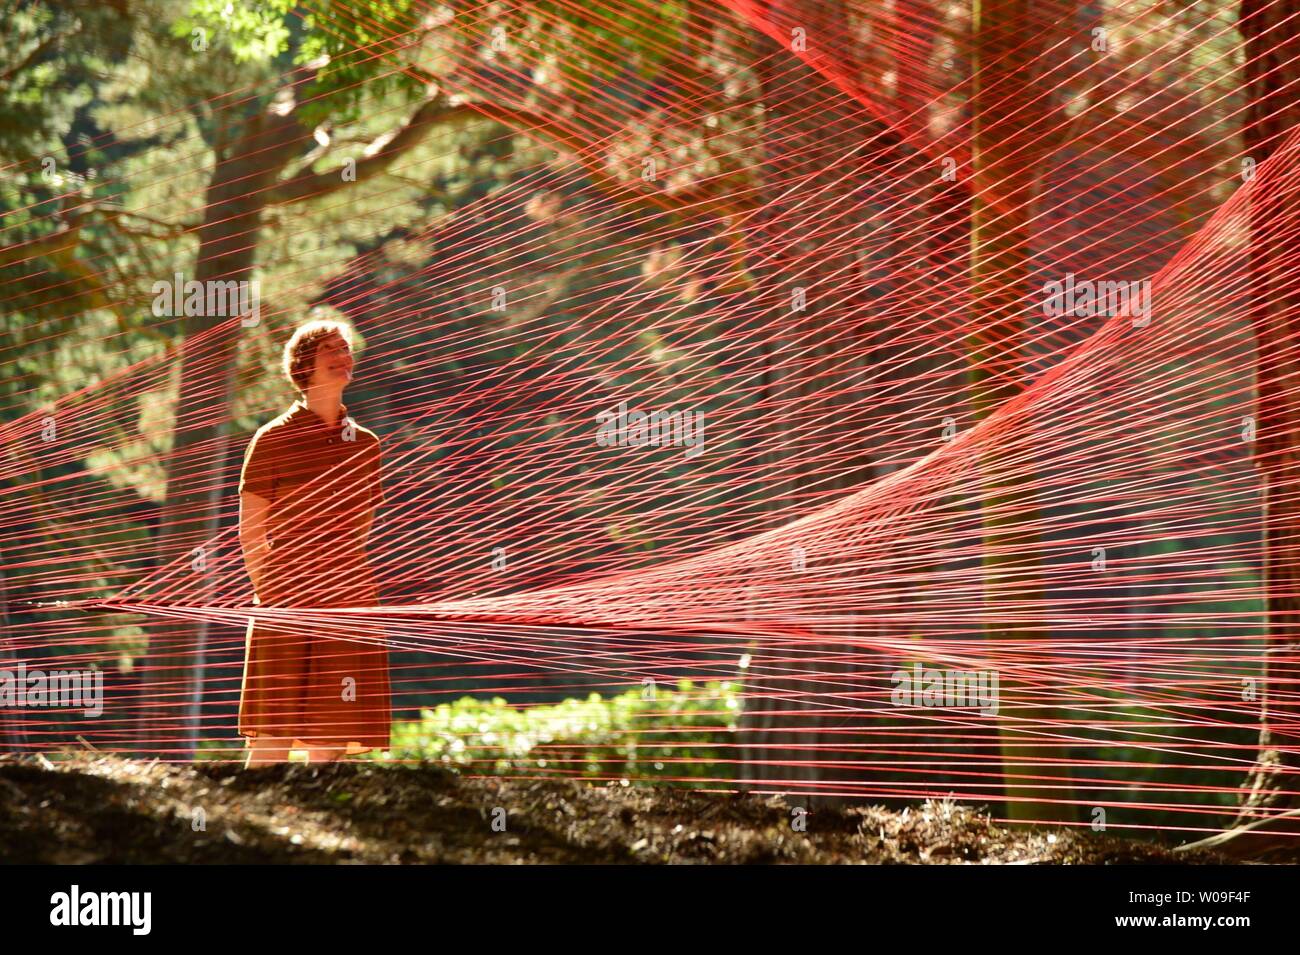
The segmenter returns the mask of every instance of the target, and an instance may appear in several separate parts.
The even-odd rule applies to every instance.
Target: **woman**
[[[241,476],[239,534],[245,563],[260,606],[322,608],[377,605],[377,593],[365,549],[375,508],[382,500],[379,438],[349,418],[341,396],[354,374],[350,329],[337,321],[311,321],[297,328],[284,348],[283,369],[302,396],[290,409],[258,430],[247,450]],[[334,639],[347,629],[332,621],[326,631],[317,633],[308,622],[249,621],[238,730],[250,739],[247,766],[286,761],[291,749],[307,748],[309,761],[329,761],[349,754],[388,747],[391,712],[387,648]]]

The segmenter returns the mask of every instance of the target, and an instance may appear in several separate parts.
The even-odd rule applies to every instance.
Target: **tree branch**
[[[67,33],[55,33],[43,40],[34,48],[19,62],[4,70],[0,75],[0,83],[7,83],[24,70],[31,66],[35,61],[52,47],[79,32],[83,26],[79,21],[73,30]]]
[[[0,268],[33,258],[48,257],[66,249],[75,248],[80,242],[80,220],[73,220],[68,222],[55,232],[0,249]]]
[[[463,106],[448,107],[438,94],[428,97],[409,119],[399,127],[379,137],[367,146],[355,168],[356,179],[379,173],[397,158],[420,142],[435,123],[445,123],[464,116],[467,111]],[[328,172],[301,175],[284,180],[267,194],[267,205],[282,205],[329,194],[350,185],[350,180],[344,178],[340,169]]]

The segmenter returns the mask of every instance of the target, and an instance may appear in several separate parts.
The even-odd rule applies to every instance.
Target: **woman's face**
[[[341,335],[331,334],[318,344],[315,355],[315,363],[311,380],[312,385],[329,384],[345,386],[351,381],[354,363],[349,344]]]

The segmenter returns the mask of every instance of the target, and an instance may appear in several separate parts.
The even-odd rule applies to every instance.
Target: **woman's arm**
[[[257,494],[245,491],[240,494],[239,535],[245,567],[257,593],[261,591],[261,576],[265,558],[270,553],[270,545],[267,536],[266,521],[271,502]]]

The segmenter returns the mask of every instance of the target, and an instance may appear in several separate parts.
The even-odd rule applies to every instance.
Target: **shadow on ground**
[[[798,799],[553,780],[465,777],[441,769],[351,762],[320,766],[293,764],[250,770],[223,764],[175,765],[107,756],[50,762],[39,757],[0,759],[0,861],[15,863],[771,863],[1179,864],[1229,861],[1207,852],[1177,854],[1165,847],[1076,829],[1003,828],[968,806],[933,801],[902,811],[863,806],[809,810],[804,832],[792,829]]]

